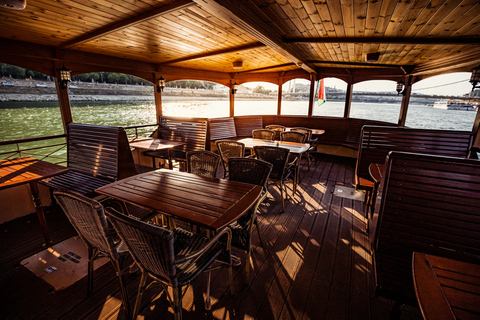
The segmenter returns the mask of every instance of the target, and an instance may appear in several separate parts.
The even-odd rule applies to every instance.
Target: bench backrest
[[[235,125],[235,121],[233,117],[227,117],[223,118],[215,118],[209,119],[210,133],[209,141],[213,141],[225,139],[232,139],[237,137]]]
[[[371,227],[376,275],[377,293],[390,299],[415,304],[416,300],[413,286],[411,260],[414,251],[480,264],[480,161],[475,160],[398,152],[392,152],[388,155]]]
[[[363,125],[357,160],[356,175],[359,177],[371,180],[368,169],[370,163],[384,163],[386,155],[391,151],[400,151],[445,156],[466,158],[471,145],[472,137],[472,133],[467,131],[445,130],[418,129],[399,127],[371,126]]]
[[[237,137],[241,138],[248,137],[252,137],[252,131],[256,129],[262,129],[264,128],[262,116],[237,116],[234,118],[235,124],[235,126]]]
[[[207,141],[207,118],[195,118],[175,117],[161,116],[158,129],[159,138],[176,141],[181,141],[185,143],[184,145],[174,148],[176,150],[185,152],[205,150]]]
[[[130,176],[136,174],[135,166],[124,127],[116,127],[75,123],[68,123],[67,148],[67,163],[68,167],[90,174],[96,177],[101,177],[116,181]]]

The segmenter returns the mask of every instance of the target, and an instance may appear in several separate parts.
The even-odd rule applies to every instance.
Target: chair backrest
[[[230,170],[229,175],[229,180],[237,181],[242,182],[259,185],[260,186],[265,187],[267,181],[272,170],[273,166],[272,164],[263,160],[251,158],[241,158],[238,157],[234,158],[229,158],[228,161]]]
[[[224,167],[227,172],[229,171],[229,158],[236,157],[245,157],[245,146],[243,143],[232,140],[217,140],[215,143],[218,150],[221,156]]]
[[[282,125],[278,125],[274,124],[273,125],[269,125],[265,126],[265,129],[267,129],[275,131],[275,135],[274,140],[280,140],[280,133],[284,131],[286,131],[286,127]]]
[[[300,132],[305,134],[306,135],[305,142],[307,142],[308,143],[311,139],[312,134],[312,130],[307,128],[301,127],[295,127],[290,129],[291,132]]]
[[[69,191],[62,191],[56,190],[53,195],[61,207],[81,238],[89,248],[97,248],[101,251],[110,255],[111,259],[118,259],[118,255],[113,238],[114,234],[108,225],[103,206],[97,201],[84,196],[78,193]]]
[[[187,152],[186,156],[187,172],[195,174],[201,176],[206,177],[215,178],[221,159],[219,155],[210,151],[190,151],[192,152]]]
[[[270,174],[270,178],[276,180],[281,180],[284,174],[290,151],[286,148],[277,147],[261,146],[254,146],[254,152],[258,159],[263,160],[273,165],[272,170]]]
[[[280,140],[283,141],[296,142],[301,143],[305,143],[306,139],[306,134],[296,131],[286,131],[280,133]]]
[[[174,247],[174,237],[173,232],[158,225],[143,222],[133,217],[124,215],[120,213],[112,208],[107,208],[106,213],[117,231],[118,234],[125,244],[134,260],[142,271],[146,271],[175,286],[177,286]]]
[[[272,130],[266,129],[257,129],[252,131],[252,137],[256,139],[270,140],[274,140],[274,139],[276,132]]]

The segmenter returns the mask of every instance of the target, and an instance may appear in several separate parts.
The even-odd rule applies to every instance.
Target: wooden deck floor
[[[295,197],[286,201],[286,210],[281,214],[278,189],[271,187],[269,199],[260,207],[259,223],[263,242],[262,246],[255,231],[253,243],[253,267],[248,284],[244,282],[243,265],[234,269],[234,283],[235,295],[229,295],[227,271],[212,273],[212,312],[206,313],[203,302],[207,276],[203,275],[188,289],[184,298],[184,319],[388,319],[393,301],[373,297],[372,272],[369,237],[365,230],[366,221],[363,215],[363,202],[333,195],[334,185],[353,186],[355,161],[351,159],[321,155],[309,171],[305,164],[300,171],[303,178]],[[0,229],[1,250],[0,255],[0,319],[125,319],[120,305],[119,286],[110,263],[102,267],[95,273],[94,294],[88,297],[86,293],[86,278],[65,289],[55,292],[52,287],[19,264],[21,260],[42,250],[42,236],[34,214],[2,225]],[[173,319],[166,294],[158,288],[148,291],[145,296],[157,296],[154,302],[146,305],[139,316],[147,319]],[[76,234],[63,214],[52,207],[46,215],[53,241],[58,242]],[[127,275],[128,288],[133,306],[140,275],[133,273]],[[402,313],[401,319],[421,319],[419,309],[407,307]],[[236,252],[244,264],[244,253]]]

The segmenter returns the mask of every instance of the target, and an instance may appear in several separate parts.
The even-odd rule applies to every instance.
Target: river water
[[[60,134],[64,133],[58,103],[35,103],[0,104],[0,141]],[[129,103],[104,102],[100,103],[91,102],[84,105],[72,105],[72,114],[74,122],[108,125],[127,126],[156,123],[155,114],[155,108],[153,102]],[[437,129],[471,130],[477,113],[473,111],[445,110],[435,109],[430,106],[410,105],[406,125],[411,127]],[[229,105],[228,100],[211,101],[203,101],[191,98],[196,101],[164,101],[164,115],[175,116],[202,117],[227,117],[229,112]],[[378,120],[397,123],[401,104],[352,103],[350,117]],[[276,114],[277,106],[276,100],[258,101],[235,101],[236,115],[261,114],[265,115]],[[314,105],[314,116],[326,116],[343,117],[344,102],[337,102],[329,101],[320,106]],[[308,101],[282,101],[282,115],[306,115],[308,110]]]

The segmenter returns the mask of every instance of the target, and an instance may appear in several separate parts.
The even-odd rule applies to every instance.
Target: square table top
[[[264,146],[277,147],[281,147],[289,149],[291,153],[300,154],[306,152],[309,148],[311,144],[305,143],[301,143],[285,141],[280,141],[274,140],[274,141],[258,139],[250,138],[245,138],[237,141],[244,144],[246,149],[253,149],[254,146]]]
[[[25,156],[11,159],[0,160],[0,189],[3,189],[19,185],[26,183],[33,182],[56,175],[69,171],[69,168],[47,162],[30,157]]]
[[[237,220],[241,216],[254,204],[261,195],[262,187],[255,185],[223,179],[207,178],[188,173],[162,169],[130,177],[96,189],[98,193],[104,195],[154,211],[215,231],[220,230]]]
[[[176,141],[161,139],[146,137],[141,137],[133,139],[129,142],[130,147],[149,150],[155,150],[153,151],[172,148],[184,145],[185,143],[180,141]]]

